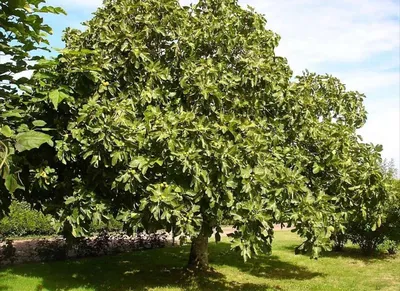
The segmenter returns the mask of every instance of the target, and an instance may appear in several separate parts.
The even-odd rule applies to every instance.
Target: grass
[[[0,291],[53,290],[88,291],[93,290],[210,290],[310,290],[323,291],[330,290],[400,290],[400,256],[392,257],[381,255],[371,258],[363,257],[356,248],[348,248],[344,253],[327,253],[317,261],[310,260],[308,256],[294,255],[293,248],[301,241],[289,231],[277,231],[272,255],[259,257],[244,263],[239,254],[229,251],[229,243],[210,244],[210,262],[215,271],[195,277],[183,271],[188,255],[189,247],[175,247],[145,251],[139,251],[126,254],[96,258],[37,264],[26,264],[0,269]]]

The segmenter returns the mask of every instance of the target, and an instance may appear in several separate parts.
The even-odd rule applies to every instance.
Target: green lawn
[[[227,290],[314,290],[318,291],[327,290],[400,290],[400,257],[380,256],[368,259],[359,254],[358,249],[350,248],[342,254],[329,253],[317,261],[311,260],[305,255],[294,256],[293,248],[300,241],[296,236],[288,231],[277,231],[272,255],[260,257],[244,263],[238,253],[230,252],[228,243],[210,244],[210,261],[216,272],[194,278],[182,269],[186,262],[188,255],[188,247],[178,247],[136,252],[106,257],[40,264],[28,264],[0,269],[0,291],[13,290],[17,291],[32,290],[100,290]]]

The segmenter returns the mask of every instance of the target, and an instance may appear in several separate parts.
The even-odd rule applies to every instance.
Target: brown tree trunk
[[[189,257],[188,268],[198,270],[207,270],[208,268],[208,237],[202,230],[199,235],[195,238],[192,239],[192,241],[190,253]]]

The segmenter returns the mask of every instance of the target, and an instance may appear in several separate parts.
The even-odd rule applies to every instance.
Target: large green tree
[[[65,35],[66,49],[54,60],[41,62],[34,78],[35,85],[21,97],[30,104],[29,113],[52,129],[54,147],[46,146],[16,155],[14,159],[20,166],[25,191],[18,189],[14,194],[57,214],[64,232],[79,236],[85,235],[91,220],[107,219],[109,212],[123,221],[128,229],[174,229],[175,234],[190,237],[192,243],[189,266],[207,268],[207,243],[214,231],[217,242],[220,238],[222,220],[227,218],[233,221],[236,230],[232,239],[232,247],[240,250],[245,260],[253,254],[270,251],[275,223],[289,223],[305,240],[299,251],[313,250],[313,257],[329,245],[332,232],[344,230],[343,223],[350,212],[372,210],[379,216],[379,204],[386,194],[379,165],[381,148],[362,143],[356,132],[366,120],[362,94],[346,91],[345,86],[336,78],[305,73],[294,80],[286,59],[274,54],[280,37],[267,29],[265,18],[251,9],[244,9],[234,0],[201,0],[191,7],[182,7],[177,0],[107,0],[82,31],[68,29]]]
[[[15,168],[11,158],[15,150],[23,151],[38,147],[45,143],[52,145],[51,136],[43,132],[43,122],[30,116],[29,104],[24,102],[21,98],[21,90],[29,90],[30,79],[25,76],[29,74],[28,70],[33,68],[33,64],[41,57],[32,57],[31,53],[46,49],[48,44],[47,35],[52,33],[52,29],[42,21],[41,13],[65,13],[62,9],[44,5],[44,0],[0,0],[0,174],[5,181],[5,189],[0,189],[0,218],[9,205],[12,193],[17,189],[23,189],[23,185],[18,180],[19,169]]]

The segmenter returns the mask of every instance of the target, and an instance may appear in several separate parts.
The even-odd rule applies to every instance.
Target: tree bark
[[[198,270],[207,270],[208,268],[208,237],[202,230],[199,235],[195,238],[192,239],[192,241],[190,253],[189,257],[188,268]]]

